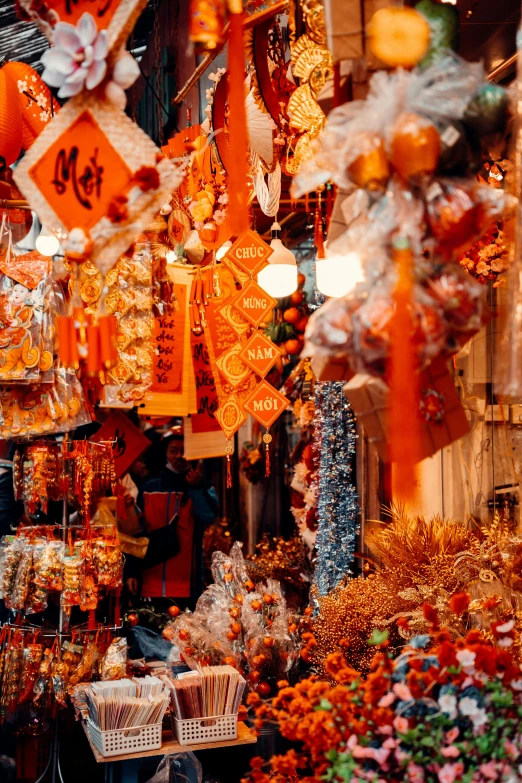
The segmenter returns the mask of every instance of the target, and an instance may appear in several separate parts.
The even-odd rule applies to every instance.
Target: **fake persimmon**
[[[392,67],[412,68],[427,54],[430,41],[430,27],[425,17],[414,9],[406,7],[387,7],[379,10],[374,14],[367,26],[367,36],[372,53],[385,64]]]

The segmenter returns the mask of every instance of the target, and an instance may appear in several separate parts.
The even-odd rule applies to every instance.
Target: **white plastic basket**
[[[237,730],[238,714],[202,718],[179,720],[171,715],[172,723],[179,743],[184,746],[205,743],[209,741],[214,741],[216,742],[237,739]]]
[[[102,731],[88,719],[87,724],[87,731],[92,742],[103,757],[110,757],[124,754],[157,749],[161,748],[162,740],[162,723],[148,725],[137,727],[116,730]]]

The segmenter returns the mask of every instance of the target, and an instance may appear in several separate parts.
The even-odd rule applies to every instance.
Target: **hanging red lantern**
[[[58,102],[53,98],[49,89],[40,76],[31,66],[20,62],[8,62],[3,66],[2,71],[14,84],[21,110],[22,146],[24,150],[29,149],[37,137],[60,108]]]
[[[0,156],[4,158],[7,165],[14,163],[17,159],[21,150],[22,136],[22,115],[16,83],[4,72],[5,65],[0,71]]]

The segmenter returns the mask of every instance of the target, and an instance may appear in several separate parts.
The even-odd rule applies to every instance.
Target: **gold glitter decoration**
[[[291,47],[291,57],[292,71],[300,80],[300,86],[293,92],[288,105],[288,113],[290,117],[290,127],[302,134],[293,148],[293,155],[287,157],[287,168],[290,174],[296,174],[304,160],[311,156],[311,141],[317,137],[324,126],[326,117],[317,102],[317,96],[333,73],[333,59],[326,45],[326,34],[323,8],[320,0],[302,0],[301,6],[307,31]]]
[[[372,522],[365,541],[369,550],[367,572],[373,570],[368,577],[349,580],[324,597],[313,596],[319,612],[313,621],[312,629],[317,645],[308,650],[309,661],[321,671],[326,656],[341,648],[354,668],[365,671],[373,654],[367,643],[374,628],[389,629],[392,648],[399,648],[403,640],[430,630],[421,607],[425,602],[436,608],[441,625],[446,627],[456,636],[465,634],[470,627],[479,627],[489,632],[491,621],[515,620],[515,654],[522,655],[522,612],[517,611],[522,604],[522,538],[514,534],[497,514],[489,527],[471,529],[461,523],[441,518],[407,517],[401,509],[389,509],[391,522]],[[456,616],[448,607],[452,594],[466,592],[471,600],[469,612],[464,619]]]

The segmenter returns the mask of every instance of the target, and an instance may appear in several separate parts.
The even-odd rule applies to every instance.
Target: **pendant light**
[[[44,228],[42,227],[41,231],[35,242],[36,248],[39,253],[45,256],[53,256],[57,254],[60,248],[60,243],[56,236]]]
[[[329,253],[326,248],[326,258],[316,258],[315,270],[316,274],[316,284],[318,291],[328,297],[337,298],[344,296],[354,289],[356,285],[364,280],[364,276],[360,257],[356,252],[350,252],[344,255]]]
[[[282,244],[280,237],[281,227],[276,221],[272,226],[271,231],[272,237],[270,246],[274,251],[268,260],[268,265],[258,274],[257,283],[270,295],[277,298],[288,296],[296,290],[298,285],[298,272],[296,259],[294,254]]]

